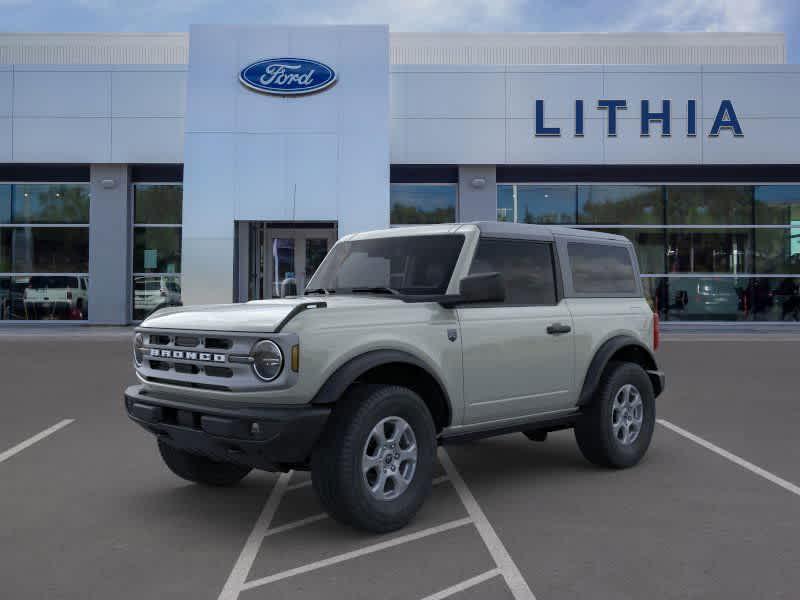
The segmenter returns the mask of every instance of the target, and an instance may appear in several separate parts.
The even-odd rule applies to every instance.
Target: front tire
[[[252,470],[248,467],[228,463],[215,461],[205,457],[184,451],[159,440],[158,447],[162,458],[167,467],[176,475],[186,480],[196,483],[213,486],[230,486],[236,484]]]
[[[607,366],[595,396],[589,406],[585,407],[574,428],[576,441],[584,457],[592,463],[604,467],[621,469],[633,466],[641,460],[650,445],[655,423],[655,400],[652,384],[647,374],[638,364],[614,362]]]
[[[324,507],[334,519],[349,525],[376,533],[384,533],[401,528],[411,520],[430,493],[436,449],[436,431],[430,412],[421,398],[408,388],[392,385],[357,385],[349,390],[336,405],[323,435],[312,456],[312,484]]]

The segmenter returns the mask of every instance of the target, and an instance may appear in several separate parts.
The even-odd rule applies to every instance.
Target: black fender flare
[[[394,363],[406,363],[424,370],[438,385],[442,393],[447,413],[447,421],[450,422],[452,415],[452,406],[447,388],[438,376],[429,369],[425,362],[410,353],[399,350],[375,350],[366,352],[351,359],[339,367],[325,382],[320,388],[311,401],[312,404],[334,404],[352,383],[369,370],[382,365]]]
[[[653,383],[655,396],[659,395],[663,388],[663,375],[658,369],[655,357],[650,349],[643,342],[629,335],[619,335],[606,340],[597,350],[587,370],[578,402],[578,406],[585,406],[591,401],[599,385],[601,376],[612,356],[625,347],[635,347],[643,356],[645,364],[641,365],[648,375]]]

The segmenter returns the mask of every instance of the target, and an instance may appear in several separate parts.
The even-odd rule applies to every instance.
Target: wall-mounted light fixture
[[[116,185],[116,180],[113,178],[105,178],[101,180],[102,187],[105,189],[113,189]]]
[[[480,189],[484,188],[486,184],[486,179],[483,177],[476,177],[472,179],[470,183],[473,188]]]

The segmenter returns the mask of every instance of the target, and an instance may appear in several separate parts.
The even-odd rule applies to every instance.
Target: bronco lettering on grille
[[[200,352],[202,353],[165,349],[149,348],[149,356],[156,358],[168,358],[192,360],[196,360],[204,362],[214,362],[221,363],[226,362],[227,358],[225,354],[209,353]]]

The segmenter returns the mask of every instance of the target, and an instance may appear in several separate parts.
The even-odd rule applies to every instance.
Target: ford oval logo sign
[[[290,58],[274,58],[261,60],[251,64],[242,69],[239,76],[240,81],[246,86],[256,91],[278,95],[299,95],[313,93],[324,89],[336,82],[336,74],[333,69],[322,63],[310,59]]]

